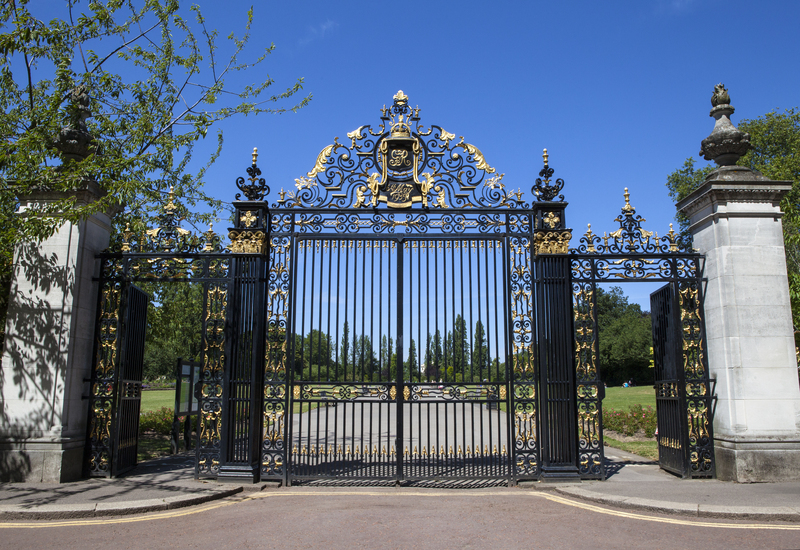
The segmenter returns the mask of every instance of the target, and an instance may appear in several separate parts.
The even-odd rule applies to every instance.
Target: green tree
[[[302,357],[304,369],[316,366],[322,379],[328,379],[328,369],[331,363],[332,353],[329,336],[326,334],[316,329],[312,329],[304,339]]]
[[[404,379],[408,381],[419,381],[419,376],[420,376],[418,364],[417,349],[415,340],[412,337],[409,347],[408,356],[404,373]]]
[[[431,371],[433,363],[432,336],[428,333],[426,341],[425,350],[423,360],[423,367],[425,372],[425,376],[427,380],[431,380]]]
[[[469,331],[466,322],[460,314],[455,316],[453,331],[453,363],[454,371],[464,376],[466,375],[470,361]]]
[[[454,371],[453,362],[455,351],[453,333],[448,330],[445,335],[444,341],[443,358],[442,365],[440,371],[443,375],[445,381],[450,382],[453,380]]]
[[[391,367],[392,362],[392,358],[394,355],[394,343],[392,338],[386,335],[384,335],[381,340],[381,344],[379,360],[380,367],[383,380],[387,380],[387,377],[392,376],[393,371]]]
[[[608,291],[598,288],[596,292],[596,308],[598,328],[600,373],[603,380],[610,384],[620,384],[631,379],[638,384],[653,384],[653,373],[651,369],[652,343],[651,315],[642,311],[638,304],[630,304],[620,287],[613,287]]]
[[[353,381],[361,377],[365,380],[371,380],[373,375],[378,369],[378,359],[375,354],[370,336],[365,335],[353,336]]]
[[[442,338],[439,329],[437,328],[431,340],[430,338],[430,359],[426,361],[426,367],[427,379],[431,381],[437,381],[443,378],[442,369],[444,365],[444,357],[442,345]]]
[[[144,359],[144,379],[151,380],[162,376],[173,379],[178,357],[198,361],[202,359],[202,336],[201,331],[203,307],[203,289],[201,284],[175,283],[147,283],[139,286],[152,297],[148,305],[147,330]]]
[[[473,335],[472,346],[471,366],[474,376],[478,376],[480,381],[486,377],[486,370],[489,364],[489,359],[488,344],[483,324],[479,319],[475,324]]]
[[[793,182],[792,189],[781,202],[781,209],[785,214],[782,219],[793,319],[796,332],[800,327],[800,153],[800,109],[794,108],[780,112],[774,111],[752,120],[742,120],[738,125],[739,129],[750,134],[751,150],[736,163],[751,168],[774,180],[788,180]],[[689,157],[681,168],[668,175],[667,184],[670,195],[676,202],[684,198],[701,185],[707,174],[715,168],[712,164],[695,170],[695,160]],[[688,220],[678,214],[684,242],[688,242]]]
[[[348,361],[350,353],[350,336],[349,323],[345,321],[343,329],[343,333],[341,341],[341,345],[339,351],[339,358],[337,371],[340,369],[342,374],[346,379],[346,375],[348,367]],[[339,379],[337,372],[337,380]]]
[[[228,36],[230,57],[220,57],[218,31],[208,27],[197,5],[182,9],[177,0],[98,0],[81,5],[73,1],[57,3],[11,0],[0,5],[0,101],[0,175],[0,287],[7,287],[14,244],[23,241],[37,241],[47,237],[63,222],[76,221],[123,204],[127,210],[114,221],[121,228],[128,222],[137,234],[145,228],[170,189],[185,200],[179,214],[193,222],[206,222],[216,217],[223,204],[202,192],[206,170],[219,156],[224,137],[218,130],[215,150],[195,174],[187,170],[195,145],[212,131],[216,123],[235,116],[293,111],[308,103],[310,95],[285,108],[281,102],[302,90],[302,79],[274,94],[271,78],[234,90],[225,85],[232,74],[258,66],[274,48],[245,60],[253,18],[252,9],[244,15],[244,34]],[[45,206],[39,206],[34,215],[14,216],[18,197],[43,189],[59,192],[63,198]],[[75,190],[95,183],[104,196],[88,204],[76,202]],[[204,201],[211,210],[195,216],[185,208]],[[0,318],[7,311],[0,301]]]

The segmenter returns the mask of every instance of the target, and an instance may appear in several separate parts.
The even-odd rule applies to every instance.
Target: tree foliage
[[[738,124],[739,129],[750,134],[751,150],[736,163],[756,170],[772,180],[787,180],[793,183],[792,189],[781,202],[781,210],[785,213],[782,220],[794,326],[800,329],[800,110],[793,108],[781,112],[773,111],[753,120],[743,120]],[[683,167],[667,176],[667,185],[671,197],[677,202],[699,188],[708,173],[715,168],[710,165],[695,170],[695,159],[689,158],[684,163]],[[678,217],[685,241],[688,242],[688,220],[679,213]]]
[[[252,9],[243,15],[244,32],[221,41],[217,30],[208,25],[197,6],[182,9],[177,0],[109,0],[49,2],[7,1],[0,8],[0,111],[0,179],[0,281],[8,281],[14,243],[47,238],[63,221],[76,221],[124,204],[126,212],[115,222],[141,232],[170,189],[185,200],[179,214],[192,222],[209,221],[222,206],[203,192],[204,174],[220,154],[223,138],[221,131],[216,132],[215,149],[195,174],[188,171],[194,148],[220,121],[236,116],[297,110],[309,101],[310,95],[284,108],[283,103],[302,89],[302,79],[276,94],[270,76],[253,85],[234,90],[225,84],[233,74],[259,66],[274,48],[246,57],[253,19]],[[17,198],[44,189],[60,193],[61,199],[38,208],[34,215],[16,216]],[[73,191],[89,183],[96,183],[105,196],[90,204],[77,203]],[[199,216],[185,209],[204,201],[211,209]]]
[[[613,287],[607,291],[600,288],[596,289],[596,306],[598,329],[600,370],[602,379],[607,383],[616,385],[632,380],[638,384],[653,384],[653,373],[651,369],[652,343],[652,327],[649,313],[643,312],[638,304],[631,304],[620,287]]]
[[[201,324],[203,309],[203,289],[201,284],[177,283],[147,283],[139,285],[149,294],[151,299],[148,305],[147,330],[144,360],[144,378],[150,380],[163,376],[173,378],[178,357],[190,360],[201,361],[202,345]]]

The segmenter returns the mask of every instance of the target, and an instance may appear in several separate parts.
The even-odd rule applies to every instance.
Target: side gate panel
[[[671,283],[651,294],[651,306],[656,399],[659,461],[660,467],[682,477],[688,477],[688,458],[686,444],[686,428],[682,369],[679,369],[679,339],[674,287]]]
[[[121,359],[116,386],[117,390],[117,409],[115,417],[115,436],[112,465],[112,477],[121,474],[135,467],[137,463],[139,417],[140,411],[145,341],[147,322],[147,310],[149,299],[146,293],[132,285],[128,289],[125,307],[124,337],[121,353]]]

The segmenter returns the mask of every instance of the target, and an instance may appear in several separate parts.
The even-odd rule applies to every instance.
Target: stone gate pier
[[[83,221],[64,224],[49,238],[39,243],[20,243],[15,251],[0,382],[0,481],[24,481],[58,483],[79,479],[82,475],[84,450],[87,431],[88,403],[85,399],[92,364],[98,285],[93,279],[97,269],[96,255],[108,246],[112,219],[104,213],[98,213]],[[60,193],[42,191],[34,195],[20,198],[20,216],[38,206],[64,198]],[[78,205],[94,201],[102,194],[94,183],[88,183],[85,188],[75,193]]]
[[[746,482],[800,480],[800,398],[780,207],[780,200],[791,190],[792,181],[772,181],[757,172],[734,164],[750,147],[749,136],[734,127],[729,118],[734,111],[726,90],[719,85],[712,101],[711,115],[717,120],[712,134],[702,142],[701,155],[718,163],[718,168],[708,175],[701,187],[676,205],[689,219],[695,248],[706,257],[704,275],[707,282],[704,290],[709,367],[715,399],[713,418],[718,479]]]

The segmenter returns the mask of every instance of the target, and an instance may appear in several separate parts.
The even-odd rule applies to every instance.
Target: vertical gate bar
[[[418,343],[413,340],[415,324],[417,328],[417,342],[420,337],[420,289],[419,284],[420,280],[420,259],[418,255],[417,240],[408,241],[409,265],[409,329],[410,343],[414,342],[416,356],[413,363],[409,347],[409,375],[407,388],[410,390],[414,383],[415,370],[419,373],[418,359],[419,355]],[[409,414],[409,426],[407,430],[407,442],[405,446],[410,450],[407,459],[407,475],[413,477],[418,476],[417,460],[414,451],[414,436],[421,438],[421,418],[417,417],[416,432],[414,428],[414,412],[418,408],[409,400],[405,400],[405,387],[404,390],[404,406]],[[414,305],[414,293],[415,289],[417,293],[417,310],[415,316]],[[414,266],[418,269],[414,278]]]
[[[318,270],[316,266],[320,241],[317,237],[307,242],[311,245],[311,280],[309,289],[311,294],[309,318],[309,328],[308,334],[305,338],[303,347],[305,350],[307,341],[308,353],[308,357],[309,379],[314,380],[314,375],[313,363],[314,357],[314,330],[315,308],[317,301],[314,297],[314,292],[316,284],[316,279]],[[320,382],[319,371],[319,364],[317,369],[316,381]],[[305,331],[305,324],[302,329]]]
[[[459,254],[458,269],[459,274],[458,291],[460,299],[459,306],[459,315],[461,319],[461,327],[458,327],[459,338],[458,349],[459,347],[461,374],[462,382],[464,382],[467,374],[465,356],[466,326],[466,314],[464,304],[464,296],[465,292],[464,285],[463,240],[460,239],[454,242],[458,245]],[[456,327],[454,324],[454,337],[456,332]],[[454,252],[454,264],[456,263],[455,258],[455,249]],[[457,285],[454,282],[454,287]]]
[[[299,241],[303,252],[302,273],[302,280],[299,281],[302,291],[300,314],[300,325],[295,327],[295,331],[300,331],[295,333],[295,341],[299,335],[300,354],[300,369],[299,376],[301,380],[305,382],[305,369],[304,367],[306,359],[305,354],[305,325],[307,305],[307,299],[306,299],[308,279],[308,253],[309,245],[312,241],[304,239]]]
[[[327,313],[327,366],[327,379],[331,381],[331,354],[332,350],[331,341],[331,301],[335,295],[332,294],[333,266],[333,257],[335,251],[336,253],[337,261],[336,280],[336,317],[338,322],[339,309],[338,302],[338,291],[340,290],[338,264],[339,260],[338,245],[339,241],[329,239],[328,256],[328,288]],[[329,454],[327,452],[329,444],[330,422],[330,416],[329,407],[325,407],[325,413],[324,446],[326,453],[324,455],[327,469],[330,468]],[[339,356],[338,352],[339,332],[339,326],[337,321],[336,326],[336,345],[333,349],[337,351],[336,355],[333,359],[335,369],[333,380],[339,383],[338,370],[338,364]]]
[[[475,261],[475,267],[477,286],[477,318],[483,327],[483,335],[484,341],[487,337],[486,332],[489,323],[484,326],[482,314],[482,308],[481,304],[482,296],[480,253],[480,244],[484,244],[484,240],[472,240],[473,251],[470,255],[470,266],[472,270],[473,258]],[[478,347],[478,377],[481,384],[485,386],[488,382],[490,388],[492,383],[484,375],[482,348]],[[484,404],[479,400],[478,411],[478,428],[482,434],[484,427],[484,413],[483,408]],[[471,470],[473,476],[480,476],[481,474],[476,456],[471,453]],[[474,452],[476,440],[475,427],[475,411],[473,407],[473,416],[472,420],[473,426],[472,434],[470,442],[470,449]],[[490,410],[490,405],[487,400],[486,404],[487,414]],[[485,282],[489,283],[489,278],[487,277]],[[486,347],[488,356],[488,341]],[[473,339],[473,350],[475,343]],[[487,246],[489,241],[486,241]],[[487,399],[489,395],[487,392]]]
[[[347,282],[344,286],[345,290],[344,309],[344,322],[349,324],[348,312],[348,308],[350,304],[350,266],[348,246],[351,241],[345,240],[342,243],[342,248],[339,253],[340,258],[343,252],[345,256],[345,273],[344,280]],[[344,365],[342,376],[343,381],[349,380],[347,372],[347,366],[349,361],[350,349],[349,333],[347,336],[348,339],[346,347],[343,343],[343,348],[347,348],[342,352]]]
[[[323,270],[321,268],[320,308],[320,317],[322,317],[322,304],[325,304],[325,309],[327,321],[326,328],[326,355],[325,359],[326,367],[326,380],[331,380],[330,372],[331,362],[331,342],[330,319],[331,315],[330,308],[332,269],[332,256],[333,254],[332,245],[334,241],[328,239],[324,241],[325,246],[322,249],[328,252],[323,254],[321,261],[321,267],[327,262],[327,292],[328,300],[322,299],[322,281],[325,277],[322,277]],[[321,326],[320,325],[320,347],[321,345],[322,335]],[[322,320],[320,318],[320,324],[321,325]]]
[[[359,377],[353,379],[362,381],[364,380],[365,360],[365,342],[363,338],[365,334],[366,293],[366,247],[367,241],[363,241],[364,247],[360,249],[363,250],[363,254],[361,264],[361,329],[359,338],[360,342],[360,350],[361,354],[360,361],[360,369],[361,373]],[[358,248],[355,253],[358,254]],[[363,243],[359,240],[359,244]]]
[[[397,285],[397,317],[396,372],[396,404],[397,428],[395,449],[397,462],[396,479],[398,483],[403,480],[403,466],[402,439],[404,434],[403,423],[404,418],[403,401],[403,369],[404,323],[404,306],[405,302],[404,295],[405,284],[404,277],[404,247],[405,239],[397,239],[397,272],[398,276]]]
[[[467,241],[463,240],[459,240],[459,271],[460,285],[459,289],[461,318],[462,320],[459,337],[459,346],[461,357],[462,382],[472,382],[472,380],[464,380],[467,376],[467,362],[465,344],[469,338],[468,336],[469,332],[464,303],[465,288],[464,287],[464,246]],[[462,461],[458,454],[458,449],[465,440],[466,426],[466,401],[461,403],[462,414],[461,425],[461,431],[456,433],[454,444],[454,450],[456,454],[456,463],[460,468],[462,465]]]
[[[495,242],[492,256],[493,260],[491,272],[489,269],[488,247],[486,256],[487,276],[491,273],[493,280],[497,281],[497,263],[498,247],[502,256],[503,273],[502,280],[503,330],[505,353],[503,380],[507,388],[507,412],[506,417],[509,446],[510,470],[509,480],[511,485],[515,487],[517,480],[517,472],[516,419],[515,402],[516,373],[512,363],[512,358],[516,351],[513,346],[513,325],[510,317],[512,313],[510,279],[514,267],[511,263],[511,236],[507,229],[501,239]],[[498,314],[497,286],[495,283],[494,304],[495,317],[494,324],[495,355],[498,364],[496,378],[500,383],[499,362],[500,357],[499,340],[501,332]],[[511,219],[508,213],[504,215],[505,228],[510,228]],[[489,300],[487,295],[487,311],[489,307]],[[521,244],[523,237],[517,237]],[[527,259],[523,256],[523,261],[527,263]],[[491,364],[489,365],[491,381]]]
[[[297,307],[297,277],[298,267],[297,258],[299,241],[294,234],[294,214],[291,214],[289,219],[290,223],[288,241],[289,271],[289,280],[291,281],[286,298],[288,305],[286,315],[286,327],[284,336],[286,345],[287,354],[285,358],[287,371],[286,375],[287,385],[285,431],[286,443],[286,454],[287,460],[285,470],[285,480],[286,486],[291,486],[293,474],[295,470],[295,461],[299,461],[299,454],[294,453],[299,451],[300,442],[299,437],[296,450],[294,434],[295,382],[295,374],[296,370],[295,359],[296,355],[295,319]],[[299,418],[302,419],[302,401],[299,401]]]
[[[312,248],[312,261],[313,259],[313,242],[310,238],[303,241],[303,254],[304,258],[303,263],[304,267],[302,285],[303,291],[301,321],[299,340],[301,351],[301,369],[300,376],[302,380],[307,382],[303,385],[310,390],[313,386],[308,382],[311,382],[310,369],[308,378],[305,375],[305,363],[308,359],[306,358],[305,341],[305,323],[307,307],[307,302],[306,298],[308,283],[308,270],[307,272],[309,248]],[[311,419],[312,415],[311,404],[309,401],[308,406],[308,417],[306,420],[307,425],[306,450],[304,457],[305,469],[309,474],[313,471],[312,466],[312,461],[310,452],[311,448]],[[314,395],[309,391],[307,396],[311,397]]]

